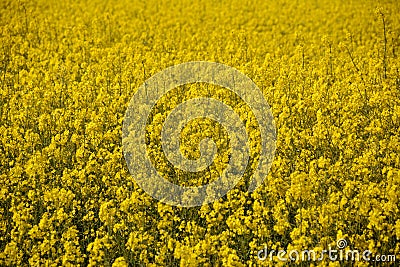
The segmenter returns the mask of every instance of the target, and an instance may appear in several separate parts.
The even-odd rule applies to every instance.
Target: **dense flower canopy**
[[[123,266],[275,266],[287,264],[275,258],[271,261],[259,261],[256,253],[265,246],[274,250],[311,249],[318,251],[335,245],[338,239],[346,239],[351,248],[368,249],[375,254],[396,254],[400,260],[400,72],[400,6],[397,1],[292,1],[288,0],[270,1],[237,0],[221,1],[154,1],[90,1],[4,0],[0,5],[0,254],[0,266],[58,266],[62,265]],[[223,88],[202,84],[194,84],[174,90],[160,100],[154,108],[146,128],[148,153],[165,179],[184,185],[205,184],[219,175],[227,165],[229,154],[229,137],[222,127],[209,120],[199,120],[183,129],[181,153],[192,159],[199,156],[198,144],[203,137],[211,137],[219,151],[211,167],[198,174],[184,175],[167,161],[160,148],[161,121],[179,102],[198,96],[209,96],[229,103],[244,122],[249,135],[250,159],[247,171],[240,183],[224,197],[214,203],[194,208],[175,207],[158,202],[143,191],[129,173],[122,151],[121,136],[125,110],[137,88],[157,72],[179,63],[198,60],[220,62],[238,69],[252,79],[262,91],[274,115],[277,131],[277,146],[273,165],[262,186],[248,194],[246,184],[258,159],[260,145],[257,124],[249,108]],[[340,266],[340,262],[325,260],[311,264],[322,266]],[[369,266],[366,262],[359,261],[358,266]]]

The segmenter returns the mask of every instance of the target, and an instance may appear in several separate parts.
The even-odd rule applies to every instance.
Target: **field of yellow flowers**
[[[288,264],[276,258],[263,261],[257,258],[257,252],[265,246],[275,250],[306,249],[320,251],[336,244],[338,239],[345,239],[350,247],[370,251],[374,254],[394,254],[400,259],[400,6],[397,0],[378,1],[310,0],[305,1],[205,0],[93,1],[2,0],[0,7],[0,266],[276,266]],[[219,62],[236,68],[252,79],[262,91],[274,115],[277,132],[276,152],[272,167],[262,186],[252,193],[247,192],[246,178],[224,197],[210,204],[189,208],[171,206],[155,200],[140,188],[130,174],[122,150],[122,127],[126,108],[137,89],[154,74],[170,66],[189,61]],[[222,97],[238,105],[234,97],[214,86],[192,85],[186,90],[178,88],[162,99],[149,118],[148,133],[149,151],[166,179],[186,185],[203,184],[217,176],[226,165],[229,156],[228,139],[223,129],[209,121],[198,123],[202,135],[215,138],[219,153],[212,168],[196,176],[183,177],[160,155],[157,119],[181,100],[200,95]],[[257,130],[250,124],[251,157],[246,174],[250,175],[259,150]],[[293,265],[339,266],[344,265],[369,266],[368,262],[343,262],[326,260],[316,262],[295,261]],[[187,156],[196,158],[198,153],[188,130],[183,149]],[[248,111],[244,107],[239,113],[246,115]]]

